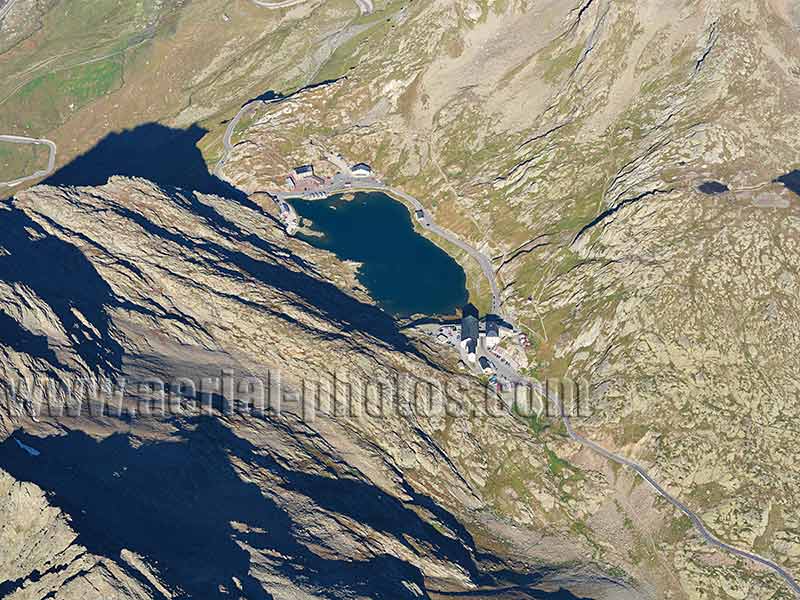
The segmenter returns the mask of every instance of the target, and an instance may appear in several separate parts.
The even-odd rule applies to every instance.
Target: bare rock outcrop
[[[528,494],[500,499],[493,490],[505,478],[547,480],[546,458],[525,424],[456,370],[451,358],[406,335],[353,284],[353,273],[332,256],[286,236],[267,204],[161,188],[141,179],[114,178],[102,188],[33,187],[2,206],[0,369],[5,403],[0,460],[6,497],[0,574],[15,597],[208,597],[423,597],[437,590],[479,590],[514,582],[530,589],[565,585],[598,597],[622,597],[625,588],[602,575],[604,567],[568,529],[550,525],[538,502],[552,506],[556,483],[535,491],[539,501],[531,505]],[[444,390],[462,413],[431,412],[413,393],[419,386]],[[375,396],[378,383],[392,394]],[[585,485],[602,490],[603,481]]]

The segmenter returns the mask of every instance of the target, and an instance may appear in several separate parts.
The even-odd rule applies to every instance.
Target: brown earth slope
[[[577,424],[590,437],[641,462],[721,538],[800,572],[794,413],[797,405],[799,197],[773,179],[798,167],[798,4],[788,0],[432,0],[379,2],[375,16],[352,22],[354,6],[317,3],[264,18],[277,19],[283,39],[253,20],[248,3],[233,3],[246,26],[264,30],[256,52],[243,51],[226,63],[210,39],[205,101],[159,114],[173,114],[175,126],[205,118],[211,132],[200,145],[211,163],[223,153],[217,113],[267,89],[288,92],[322,80],[336,81],[257,109],[238,133],[222,175],[248,193],[275,186],[291,165],[323,159],[326,150],[367,161],[392,184],[426,201],[439,222],[494,255],[507,307],[536,342],[529,356],[537,377],[568,377],[590,381],[592,417]],[[768,572],[706,547],[680,515],[629,474],[570,444],[554,422],[529,427],[509,415],[489,418],[417,418],[406,415],[388,421],[319,419],[312,426],[288,414],[277,420],[190,417],[133,424],[83,418],[73,426],[25,417],[25,403],[3,423],[16,440],[63,459],[46,470],[9,438],[3,448],[11,475],[55,492],[54,502],[87,542],[57,560],[43,555],[21,571],[19,557],[3,560],[17,595],[37,581],[58,589],[51,566],[92,558],[87,571],[143,597],[204,587],[248,595],[259,587],[279,596],[289,580],[302,594],[387,595],[462,591],[518,582],[520,574],[555,566],[554,577],[578,582],[574,590],[600,597],[629,593],[618,586],[603,589],[597,573],[632,582],[635,598],[776,598],[789,596],[784,584]],[[96,371],[173,375],[228,365],[245,374],[279,367],[292,389],[336,360],[351,370],[421,373],[424,379],[455,370],[450,358],[404,338],[360,290],[353,290],[353,268],[285,238],[266,214],[240,201],[163,191],[139,179],[81,191],[41,188],[19,196],[4,218],[6,255],[73,256],[73,279],[3,274],[4,381],[46,372],[61,377]],[[224,560],[203,579],[171,550],[148,547],[146,533],[207,525],[213,544],[193,557],[204,565],[217,552]],[[194,509],[195,519],[169,507],[157,520],[132,509],[143,526],[137,533],[106,508],[144,490],[149,514],[159,514],[161,495]],[[163,63],[153,97],[129,89],[130,98],[173,106],[167,89],[188,58]],[[182,17],[166,45],[146,45],[145,66],[160,48],[191,47],[186,40],[209,33]],[[95,140],[110,129],[97,115],[129,114],[129,104],[113,106],[115,96],[89,104]],[[98,469],[81,468],[80,490],[56,475],[69,465],[71,447],[98,462]],[[367,591],[356,584],[366,572],[387,572],[387,588]],[[464,256],[476,301],[486,303],[479,272]],[[697,190],[704,180],[723,181],[731,190],[716,197]],[[67,120],[64,139],[82,139],[80,119]],[[228,500],[233,508],[215,515],[197,507]],[[178,464],[208,458],[183,479]],[[365,497],[364,507],[342,506],[341,497]],[[324,564],[338,579],[326,579],[308,566]],[[120,532],[111,547],[96,531]],[[141,89],[149,89],[153,70],[143,69]],[[168,447],[163,473],[151,467]],[[120,488],[127,464],[138,474]],[[264,517],[247,509],[271,502]],[[51,526],[65,540],[71,535],[60,524]],[[89,147],[83,140],[69,150],[73,155]],[[95,499],[82,490],[107,489]]]
[[[775,179],[798,167],[798,6],[792,2],[480,2],[442,1],[401,6],[337,64],[343,80],[260,109],[239,137],[224,174],[246,190],[279,182],[285,166],[260,156],[287,155],[286,166],[321,159],[328,151],[372,163],[388,182],[425,200],[439,221],[493,255],[505,289],[505,306],[538,341],[530,357],[538,377],[570,377],[591,382],[593,418],[579,425],[588,435],[640,461],[672,491],[694,508],[721,538],[770,557],[796,573],[800,567],[794,501],[798,494],[791,414],[797,405],[797,293],[799,197]],[[728,558],[712,558],[686,522],[659,500],[647,508],[626,504],[625,493],[615,499],[558,503],[563,516],[602,547],[611,519],[626,523],[619,545],[639,571],[657,579],[663,597],[770,597],[770,591],[737,579],[748,566]],[[635,483],[583,452],[569,458],[580,467],[605,468],[608,480],[627,492]],[[731,190],[717,197],[699,193],[698,186],[709,179],[725,183]],[[478,266],[459,256],[471,271],[472,289],[482,294]]]

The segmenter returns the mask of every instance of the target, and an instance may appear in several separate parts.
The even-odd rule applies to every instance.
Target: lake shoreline
[[[318,199],[286,198],[304,223],[304,231],[298,232],[298,238],[318,248],[331,251],[342,260],[361,263],[356,276],[379,306],[397,318],[404,318],[416,315],[437,316],[453,316],[469,300],[464,269],[454,257],[418,230],[407,204],[386,191],[352,189]],[[305,225],[310,220],[311,228]]]

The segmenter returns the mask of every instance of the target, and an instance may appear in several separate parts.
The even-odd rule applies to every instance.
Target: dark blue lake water
[[[796,194],[800,196],[800,170],[794,170],[777,178],[776,181],[781,183],[790,190]]]
[[[456,261],[435,244],[415,231],[407,208],[401,203],[380,192],[359,193],[350,201],[339,195],[320,200],[292,200],[291,202],[300,217],[311,221],[311,228],[322,235],[297,235],[314,246],[334,252],[339,258],[362,263],[357,277],[383,309],[396,316],[452,314],[468,300],[465,272]]]
[[[720,182],[716,181],[706,181],[699,186],[698,189],[701,193],[708,195],[717,195],[725,193],[729,191],[728,186]]]

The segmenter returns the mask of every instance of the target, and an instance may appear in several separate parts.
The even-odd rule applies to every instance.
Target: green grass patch
[[[377,11],[369,15],[363,15],[357,18],[352,22],[352,26],[365,26],[365,29],[337,48],[329,59],[320,69],[312,83],[336,79],[344,75],[358,64],[361,48],[374,36],[379,36],[382,41],[392,26],[390,16],[403,7],[398,5],[383,11]]]
[[[546,447],[546,451],[548,462],[548,468],[552,474],[559,478],[567,470],[575,470],[575,467],[565,460],[558,457],[553,451]]]
[[[512,410],[515,416],[523,420],[527,423],[534,434],[538,438],[547,430],[550,425],[545,419],[535,412],[529,415],[522,412],[515,401]]]
[[[49,150],[45,145],[22,144],[15,144],[0,142],[0,182],[11,181],[30,175],[46,166],[49,155]]]
[[[111,58],[39,77],[25,85],[18,94],[7,102],[4,108],[21,121],[17,125],[27,131],[33,130],[39,132],[52,130],[67,120],[70,114],[98,98],[118,89],[122,85],[123,69],[121,56]]]
[[[580,59],[583,52],[583,45],[578,45],[565,51],[552,50],[544,59],[546,67],[544,73],[544,78],[546,82],[551,83],[555,82],[567,71],[575,67]]]
[[[692,524],[689,518],[685,515],[681,515],[671,521],[668,527],[661,531],[666,542],[672,544],[680,542],[692,528]]]

